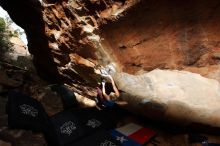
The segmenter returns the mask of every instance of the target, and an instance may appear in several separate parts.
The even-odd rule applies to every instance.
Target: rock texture
[[[13,57],[16,58],[19,56],[26,56],[30,55],[28,51],[24,42],[18,37],[11,37],[10,40],[11,44],[12,42],[13,48],[13,53],[9,54]]]
[[[211,57],[214,52],[219,52],[219,37],[218,33],[219,29],[218,21],[219,13],[219,1],[215,0],[211,2],[204,0],[200,1],[196,0],[192,2],[188,1],[183,2],[179,1],[172,1],[166,2],[160,1],[156,2],[152,0],[148,1],[132,0],[79,0],[75,1],[67,0],[40,1],[26,0],[17,1],[13,0],[2,0],[1,5],[7,10],[14,21],[19,25],[25,29],[28,39],[28,47],[31,53],[34,57],[34,63],[42,77],[48,80],[59,81],[78,84],[84,82],[90,83],[84,76],[81,76],[81,72],[73,72],[67,65],[73,61],[76,65],[71,67],[74,69],[79,66],[76,62],[76,60],[72,60],[71,55],[79,55],[74,59],[82,58],[94,64],[93,67],[97,65],[106,65],[112,62],[116,64],[116,68],[122,71],[134,74],[144,71],[149,71],[158,68],[182,69],[186,66],[203,66],[217,64],[216,58]],[[91,72],[91,66],[82,65],[78,70]],[[89,86],[94,85],[94,78]]]
[[[82,0],[73,1],[69,0],[49,1],[42,1],[24,0],[20,1],[10,0],[9,1],[4,0],[0,1],[3,8],[7,10],[12,19],[25,30],[28,40],[28,46],[30,53],[34,56],[33,60],[37,70],[44,79],[55,82],[69,83],[77,93],[87,96],[95,96],[94,91],[99,79],[89,78],[84,79],[85,75],[82,75],[82,72],[86,72],[90,74],[95,74],[93,68],[97,65],[110,63],[111,58],[105,51],[101,43],[101,38],[99,35],[99,27],[108,21],[117,19],[123,11],[129,9],[132,5],[136,4],[139,0],[130,0],[126,1],[122,0],[117,1],[107,0],[104,1],[100,0],[93,0],[89,1],[85,0],[81,1]],[[78,59],[86,61],[86,62],[81,61],[79,65]],[[89,61],[90,66],[87,66]]]
[[[128,109],[132,111],[143,115],[149,117],[153,117],[159,119],[168,120],[172,121],[173,120],[178,121],[182,123],[202,123],[202,124],[216,127],[220,127],[220,83],[215,80],[205,78],[198,74],[182,71],[161,70],[157,69],[159,70],[154,70],[148,73],[136,76],[125,73],[120,73],[115,75],[119,89],[122,91],[121,99],[127,101]]]
[[[164,69],[173,69],[193,71],[214,79],[219,79],[219,73],[218,69],[220,46],[220,27],[219,22],[220,12],[220,1],[216,0],[209,1],[205,0],[184,1],[178,0],[163,1],[163,0],[80,0],[1,0],[0,4],[9,14],[13,20],[25,30],[28,40],[28,47],[30,52],[33,56],[33,61],[39,74],[43,78],[52,82],[65,83],[69,85],[78,95],[85,97],[92,98],[97,95],[95,88],[100,81],[100,77],[96,69],[100,66],[113,66],[116,72],[125,72],[134,75],[140,74],[157,68]],[[203,87],[211,90],[210,99],[217,98],[217,89],[210,89],[203,80],[207,81],[210,86],[218,87],[217,82],[201,78],[194,74],[183,75],[175,71],[168,73],[171,81],[171,75],[176,75],[173,81],[184,82],[177,87],[189,85],[186,92],[179,88],[168,95],[175,97],[181,95],[181,99],[192,101],[194,96],[198,99],[199,106],[205,100],[203,94],[195,95],[193,81],[197,81],[198,93]],[[158,91],[158,97],[164,99],[160,102],[165,104],[168,94],[159,94],[162,91]],[[137,89],[144,89],[149,86],[141,83]],[[136,91],[144,97],[149,95],[142,91]],[[114,78],[118,84],[122,84],[120,78]],[[188,108],[188,103],[183,103],[184,108]],[[213,126],[219,126],[219,121],[217,121]],[[190,105],[192,110],[198,106]],[[130,90],[126,94],[133,96]],[[129,76],[123,80],[131,80]],[[204,105],[200,110],[206,110]],[[204,121],[204,123],[210,125],[211,123]],[[168,115],[173,116],[172,111]],[[133,78],[139,78],[139,75]],[[180,105],[178,100],[177,105]]]
[[[11,146],[11,144],[0,140],[0,146]]]
[[[143,1],[136,5],[133,9],[129,10],[125,16],[117,21],[109,23],[103,26],[102,34],[105,39],[104,42],[119,64],[120,64],[123,71],[134,74],[141,70],[145,70],[149,71],[156,68],[184,69],[187,66],[194,66],[199,67],[216,64],[216,62],[212,57],[214,52],[219,52],[219,22],[218,18],[220,9],[219,5],[219,1],[214,1],[210,2],[205,0],[200,1],[196,0],[192,1],[188,0],[183,2],[179,0],[165,1],[160,0],[156,2],[152,0],[147,1]]]
[[[7,73],[3,70],[0,70],[0,75],[1,73],[0,80],[0,85],[2,85],[10,87],[17,87],[21,85],[22,83],[22,81],[18,81],[14,80],[9,77],[8,77]],[[21,78],[20,80],[22,80]]]

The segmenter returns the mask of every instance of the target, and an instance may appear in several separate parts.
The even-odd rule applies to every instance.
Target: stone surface
[[[182,69],[187,66],[194,66],[199,67],[217,63],[212,57],[212,53],[219,52],[219,35],[217,35],[219,31],[218,19],[220,10],[219,1],[215,1],[209,2],[205,0],[183,1],[178,0],[176,1],[163,1],[161,0],[156,2],[152,0],[146,1],[143,0],[132,9],[127,12],[126,15],[117,21],[109,23],[103,26],[101,33],[104,39],[105,48],[110,52],[123,71],[134,74],[141,70],[145,70],[149,71],[156,68],[167,69]]]
[[[169,1],[165,2],[161,0],[157,2],[153,0],[146,1],[144,0],[95,0],[79,0],[73,1],[69,0],[51,1],[47,0],[43,1],[23,0],[19,1],[13,0],[2,0],[0,4],[6,9],[14,21],[23,28],[25,29],[28,39],[28,47],[30,52],[33,56],[34,63],[40,75],[45,79],[58,82],[66,83],[74,87],[76,93],[89,97],[94,96],[95,89],[94,88],[100,80],[98,76],[88,77],[83,73],[94,74],[94,67],[100,65],[104,66],[110,63],[114,63],[117,70],[133,74],[137,74],[146,71],[150,71],[156,68],[167,69],[184,69],[190,67],[194,67],[198,68],[207,66],[218,65],[219,61],[215,56],[219,51],[219,27],[218,22],[220,7],[220,2],[216,0],[209,2],[207,0],[181,1]],[[81,64],[76,60],[80,58],[86,62],[93,63],[93,67]],[[68,64],[72,62],[71,55],[78,56],[72,66]]]
[[[0,94],[3,90],[3,87],[4,86],[0,85]]]
[[[182,71],[161,70],[157,69],[145,74],[140,75],[136,76],[123,73],[116,74],[115,77],[119,89],[123,91],[120,98],[128,102],[128,109],[135,112],[151,118],[153,117],[159,119],[172,121],[173,120],[178,121],[185,124],[190,122],[194,123],[198,123],[215,127],[220,127],[220,84],[216,80],[205,78],[198,74]]]
[[[13,20],[25,30],[28,40],[28,47],[39,75],[44,79],[54,83],[65,83],[69,85],[73,91],[77,93],[80,97],[93,98],[97,95],[95,88],[101,80],[99,75],[95,70],[100,66],[106,66],[111,63],[115,65],[116,72],[125,72],[133,75],[127,75],[125,78],[115,78],[119,87],[125,82],[130,82],[131,76],[135,79],[145,75],[137,75],[157,68],[164,69],[170,69],[187,70],[198,73],[211,78],[219,80],[219,58],[215,55],[219,52],[220,46],[220,27],[219,22],[220,12],[220,0],[214,0],[210,1],[204,0],[184,1],[178,0],[176,1],[132,0],[45,0],[41,1],[31,0],[1,0],[0,4],[9,14]],[[175,76],[179,84],[178,86],[166,85],[170,88],[163,88],[165,82],[158,83],[157,98],[161,100],[163,105],[157,103],[152,105],[150,104],[150,109],[139,111],[144,115],[148,115],[150,111],[155,109],[155,115],[159,115],[163,114],[170,96],[175,98],[175,102],[169,102],[170,109],[168,109],[166,115],[178,119],[184,119],[193,121],[199,121],[208,125],[219,126],[219,122],[217,118],[210,116],[212,123],[206,120],[200,121],[209,110],[204,101],[217,97],[217,82],[210,79],[207,84],[195,74],[187,74],[175,71],[176,75],[171,74],[167,76],[171,81]],[[153,96],[143,91],[148,87],[151,88],[150,80],[144,83],[135,81],[135,88],[137,91],[128,90],[126,96],[132,101],[139,101],[139,97]],[[185,117],[184,112],[178,115],[173,113],[172,109],[178,110],[180,107],[187,110],[193,108],[202,113],[196,113],[192,119]],[[140,107],[129,102],[128,108],[134,111],[138,111]],[[210,91],[203,95],[204,91],[198,92],[203,88]],[[219,104],[214,102],[210,104],[215,108]],[[162,78],[166,75],[159,74],[158,79]],[[138,97],[132,95],[138,92]],[[218,111],[212,115],[219,115]],[[186,91],[181,90],[182,85]],[[195,95],[194,90],[199,93]],[[210,85],[209,89],[206,84]],[[167,81],[166,77],[163,81]],[[205,104],[203,108],[201,104]]]
[[[11,144],[3,141],[1,139],[0,141],[0,146],[11,146]]]
[[[9,54],[11,58],[15,58],[15,59],[19,56],[26,56],[30,55],[27,49],[27,47],[21,39],[17,37],[11,37],[10,40],[11,44],[12,42],[13,47],[13,51],[14,52],[10,53]]]
[[[17,87],[22,84],[22,81],[17,80],[19,81],[17,81],[13,79],[8,77],[8,76],[4,70],[0,70],[0,85],[2,85],[10,87]],[[21,77],[20,79],[22,80]]]
[[[183,69],[186,71],[187,71],[200,74],[201,75],[208,78],[214,79],[220,82],[220,66],[218,65],[208,65],[204,67],[198,67],[200,68],[196,67],[187,67]]]

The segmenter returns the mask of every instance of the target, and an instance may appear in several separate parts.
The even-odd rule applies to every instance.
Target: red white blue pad
[[[143,127],[139,125],[132,123],[130,123],[122,127],[110,131],[112,136],[116,138],[116,140],[120,141],[123,146],[140,146],[146,143],[147,142],[156,135],[156,132],[151,129]]]

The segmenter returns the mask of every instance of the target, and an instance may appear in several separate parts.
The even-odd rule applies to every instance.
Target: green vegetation
[[[6,26],[7,30],[8,28],[8,33],[10,37],[17,37],[21,36],[24,32],[20,31],[19,29],[13,30],[10,29],[10,27],[13,23],[13,22],[10,17],[6,16],[5,20]]]
[[[12,45],[9,39],[10,39],[10,36],[11,38],[13,34],[9,29],[9,25],[7,25],[7,24],[4,19],[5,18],[1,18],[0,16],[0,57],[4,56],[5,53],[11,51],[12,51]]]

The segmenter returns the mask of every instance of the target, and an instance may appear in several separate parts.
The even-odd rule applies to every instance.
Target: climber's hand
[[[108,77],[110,75],[108,74],[101,74],[102,77]]]
[[[104,77],[109,76],[108,72],[106,70],[102,69],[100,71],[102,76]]]
[[[105,86],[106,82],[106,80],[102,80],[102,85]]]

